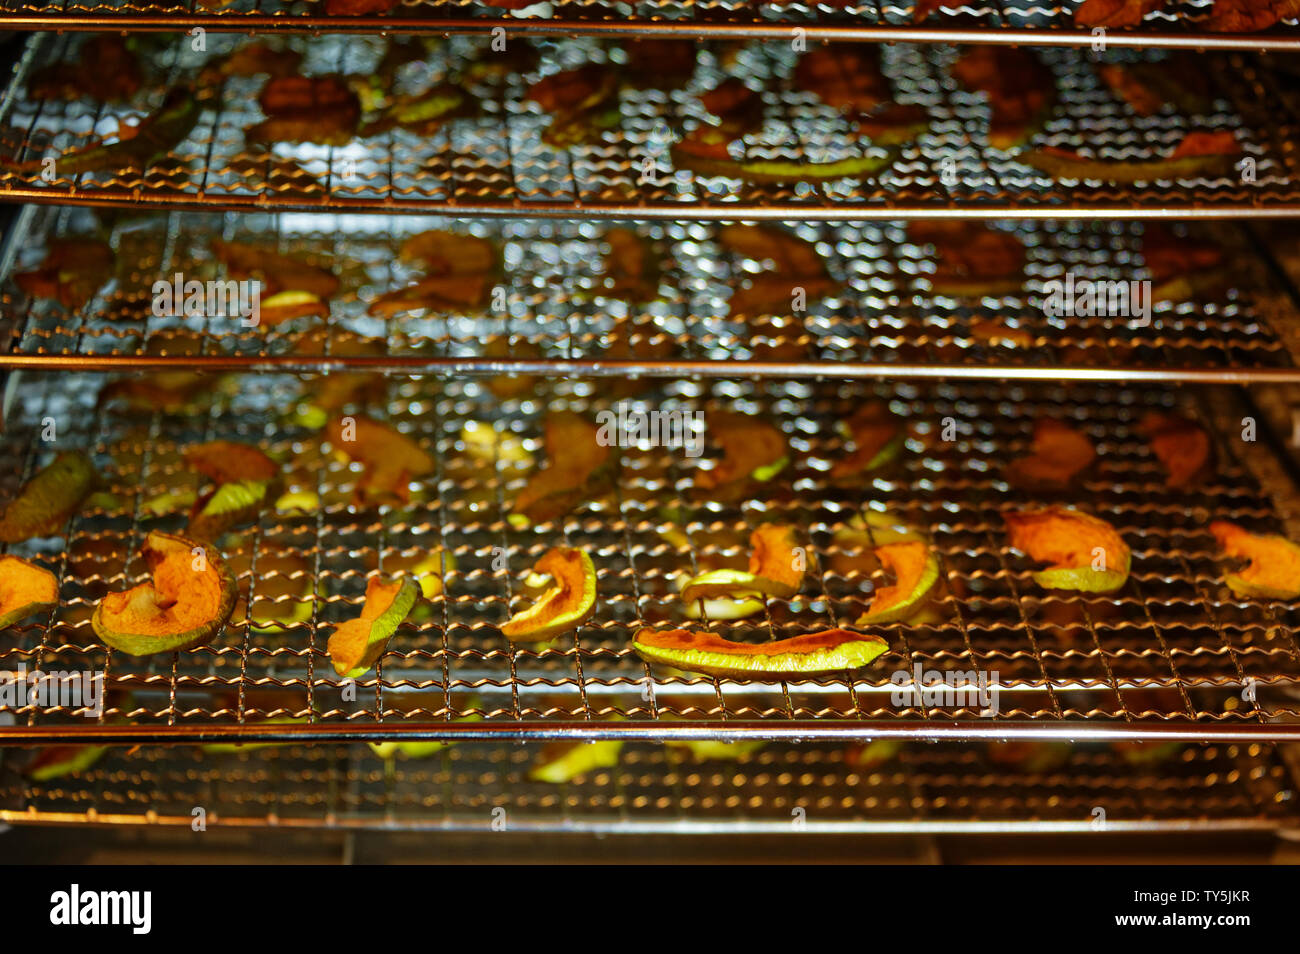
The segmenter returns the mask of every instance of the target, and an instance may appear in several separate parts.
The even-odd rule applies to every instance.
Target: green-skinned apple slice
[[[393,582],[385,582],[377,578],[371,578],[367,585],[361,617],[341,623],[329,638],[327,648],[336,673],[343,678],[358,678],[370,669],[383,654],[389,641],[401,623],[409,614],[421,597],[420,586],[412,577],[405,577]]]
[[[865,665],[889,648],[880,637],[836,629],[760,644],[734,642],[713,634],[678,630],[641,629],[634,638],[633,648],[645,661],[718,677],[767,680],[781,680],[796,676],[815,676],[855,669]]]

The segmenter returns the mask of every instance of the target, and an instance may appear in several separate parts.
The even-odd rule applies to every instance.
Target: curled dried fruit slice
[[[1006,479],[1014,486],[1027,488],[1062,487],[1093,463],[1097,453],[1087,436],[1056,420],[1044,419],[1036,422],[1030,455],[1012,462],[1007,468]]]
[[[1151,447],[1167,474],[1167,485],[1177,488],[1188,486],[1212,468],[1213,450],[1208,433],[1195,422],[1178,415],[1153,412],[1145,415],[1137,429],[1150,440]]]
[[[602,442],[601,433],[609,427],[605,424],[600,430],[577,414],[569,411],[559,411],[548,415],[544,427],[544,447],[548,461],[545,467],[533,474],[516,499],[512,523],[543,522],[561,517],[581,501],[594,496],[602,490],[613,438],[607,434]]]
[[[891,165],[898,156],[894,151],[881,156],[855,156],[824,162],[813,162],[796,160],[751,158],[737,159],[704,155],[679,144],[670,150],[675,167],[691,170],[702,176],[722,176],[757,183],[778,183],[827,181],[847,178],[860,179],[872,176]]]
[[[730,316],[738,317],[786,316],[791,314],[795,289],[801,289],[806,303],[833,293],[839,286],[829,275],[825,262],[813,244],[781,228],[768,226],[733,225],[720,229],[718,239],[723,247],[736,254],[762,263],[764,267],[747,285],[736,289],[730,300]]]
[[[988,136],[991,146],[1003,150],[1013,148],[1027,140],[1044,125],[1056,100],[1056,77],[1030,49],[985,44],[972,47],[954,63],[951,70],[953,77],[969,90],[987,93],[991,114]]]
[[[1105,181],[1119,183],[1149,182],[1226,174],[1242,151],[1233,132],[1206,132],[1196,131],[1188,134],[1174,151],[1166,158],[1146,161],[1108,160],[1090,158],[1077,153],[1052,147],[1047,147],[1021,154],[1020,161],[1056,179]]]
[[[247,480],[268,482],[278,475],[279,466],[261,450],[248,444],[222,440],[217,440],[186,448],[183,455],[186,463],[218,484]]]
[[[24,773],[31,781],[42,782],[77,774],[91,768],[108,750],[108,746],[78,745],[62,745],[42,748],[25,768]]]
[[[502,627],[503,634],[513,641],[546,641],[559,634],[577,628],[594,613],[597,586],[595,566],[589,555],[580,550],[564,547],[553,547],[533,567],[535,573],[551,577],[553,585],[544,592],[531,607],[512,616]]]
[[[593,742],[561,743],[545,746],[537,762],[529,771],[529,780],[559,784],[565,783],[599,768],[611,768],[617,765],[620,751],[623,745],[622,740],[601,740]]]
[[[222,485],[197,500],[191,512],[186,531],[198,538],[211,540],[235,526],[255,520],[270,500],[269,483],[264,481],[241,480]]]
[[[361,113],[360,100],[343,77],[335,75],[274,77],[266,84],[258,98],[259,105],[268,118],[244,131],[248,144],[270,144],[278,142],[303,142],[342,146],[354,138]]]
[[[909,225],[908,234],[914,242],[935,246],[935,272],[928,277],[934,293],[954,297],[1004,296],[1019,293],[1023,286],[1027,252],[1022,240],[1014,234],[994,229],[970,220],[922,220]]]
[[[1130,549],[1114,528],[1104,520],[1070,509],[1055,507],[1039,510],[1005,514],[1011,546],[1023,551],[1036,561],[1050,564],[1048,569],[1032,573],[1033,579],[1043,588],[1102,593],[1112,592],[1122,587],[1128,578],[1131,561]]]
[[[857,621],[859,626],[904,620],[916,613],[939,579],[940,568],[937,558],[926,543],[914,540],[878,545],[873,552],[884,568],[895,576],[895,585],[879,587],[868,609]]]
[[[20,542],[31,538],[58,534],[69,519],[77,513],[86,498],[99,485],[99,476],[89,458],[83,453],[74,451],[61,454],[49,465],[33,476],[6,507],[0,521],[0,542],[11,543]]]
[[[882,69],[880,49],[876,46],[868,44],[838,43],[824,45],[807,53],[799,60],[792,77],[797,88],[816,95],[828,105],[852,114],[867,113],[880,104],[891,99],[890,85]]]
[[[10,555],[0,556],[0,630],[28,617],[55,608],[58,602],[58,589],[56,577],[47,570],[25,560]]]
[[[385,650],[389,640],[420,598],[420,588],[413,578],[404,577],[396,581],[386,583],[377,578],[370,579],[367,585],[362,613],[359,618],[342,622],[328,640],[327,649],[336,673],[343,678],[357,678],[373,667]]]
[[[1209,528],[1226,555],[1235,558],[1247,558],[1250,562],[1242,571],[1225,575],[1225,582],[1238,596],[1288,600],[1300,597],[1300,546],[1279,535],[1257,535],[1227,521],[1214,521]]]
[[[92,630],[108,645],[134,657],[195,647],[212,639],[225,623],[233,610],[237,594],[235,580],[218,551],[183,536],[151,531],[140,548],[153,580],[124,591],[107,594],[98,604],[92,617]]]
[[[708,414],[707,425],[723,451],[723,458],[710,470],[700,470],[695,478],[695,488],[721,501],[735,500],[743,496],[754,482],[768,482],[790,463],[784,434],[776,428],[749,415],[727,412]]]
[[[695,576],[682,588],[682,600],[687,603],[720,597],[743,600],[747,597],[768,596],[787,598],[795,594],[803,583],[806,567],[806,555],[799,545],[794,527],[771,524],[757,528],[750,536],[751,551],[748,572],[730,569],[719,569]]]
[[[409,438],[389,425],[364,416],[331,420],[326,427],[326,436],[333,448],[346,457],[364,464],[365,473],[356,485],[355,494],[361,502],[375,502],[395,498],[404,503],[409,499],[409,482],[432,473],[434,460]]]
[[[633,648],[645,661],[719,677],[779,680],[795,675],[817,675],[859,668],[889,649],[887,643],[881,638],[838,629],[824,631],[762,644],[739,643],[708,633],[698,633],[685,630],[661,631],[642,628],[634,638]]]
[[[901,419],[891,413],[883,401],[872,401],[860,408],[843,428],[854,445],[854,449],[835,463],[830,470],[830,479],[836,483],[851,481],[896,460],[905,445],[906,437]]]

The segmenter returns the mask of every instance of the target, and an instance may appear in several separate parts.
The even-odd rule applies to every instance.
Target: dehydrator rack
[[[356,16],[326,14],[317,2],[280,3],[275,0],[235,0],[225,3],[112,0],[101,2],[4,0],[0,12],[8,28],[18,30],[97,31],[109,29],[166,32],[200,27],[208,31],[312,33],[316,32],[448,34],[488,33],[501,27],[521,36],[678,37],[749,39],[787,39],[796,27],[809,39],[869,42],[985,43],[1088,46],[1098,42],[1097,32],[1075,22],[1074,12],[1082,0],[1007,0],[951,4],[920,20],[915,2],[753,3],[742,0],[577,0],[567,3],[544,3],[522,11],[508,11],[476,0],[408,0],[387,13]],[[1206,27],[1213,10],[1212,0],[1172,0],[1164,9],[1152,12],[1136,27],[1105,30],[1105,42],[1113,47],[1278,50],[1300,49],[1293,23],[1251,34],[1215,32]]]
[[[277,146],[271,151],[247,149],[243,131],[258,120],[256,79],[229,79],[186,140],[142,173],[61,175],[57,156],[93,136],[110,114],[86,104],[28,100],[24,83],[34,64],[72,56],[79,38],[43,35],[28,48],[0,105],[0,158],[18,161],[54,157],[53,177],[0,168],[0,200],[113,207],[380,213],[436,213],[471,216],[708,220],[892,220],[910,218],[1232,218],[1292,217],[1300,213],[1300,173],[1294,144],[1300,139],[1300,112],[1270,73],[1240,53],[1205,54],[1218,83],[1209,111],[1191,118],[1167,112],[1140,119],[1100,85],[1089,52],[1049,49],[1043,56],[1057,76],[1061,102],[1038,142],[1063,149],[1090,149],[1103,158],[1142,160],[1168,155],[1189,131],[1232,131],[1254,168],[1247,182],[1242,173],[1125,187],[1094,182],[1058,183],[987,143],[989,108],[981,95],[960,90],[947,74],[955,50],[945,46],[889,46],[884,53],[901,102],[925,106],[931,125],[875,178],[810,185],[748,185],[671,168],[669,131],[702,114],[694,96],[729,74],[765,82],[767,129],[752,153],[765,158],[828,162],[863,152],[841,113],[792,88],[789,75],[798,54],[785,43],[748,50],[725,74],[708,51],[686,92],[623,91],[620,127],[596,145],[556,148],[541,142],[547,120],[517,75],[502,86],[479,88],[483,117],[453,121],[430,137],[395,131],[339,148],[319,145]],[[371,37],[326,36],[285,41],[305,55],[304,70],[367,74],[382,56],[383,43]],[[236,36],[213,36],[201,54],[180,43],[162,53],[164,68],[122,119],[161,102],[168,88],[193,81],[205,65],[240,41]],[[544,73],[606,59],[606,48],[588,41],[561,41]],[[449,72],[492,52],[481,42],[465,39],[440,52]],[[874,145],[865,154],[886,154]]]
[[[1199,32],[1208,3],[1174,4],[1135,31],[1109,31],[1107,46],[1205,48],[1218,93],[1204,116],[1135,118],[1099,85],[1067,4],[973,5],[913,26],[910,3],[845,9],[645,4],[615,23],[608,5],[561,6],[550,19],[516,19],[476,5],[413,7],[419,14],[325,20],[309,5],[208,10],[143,5],[0,8],[0,23],[31,31],[211,29],[205,54],[180,45],[128,114],[136,117],[236,41],[222,31],[352,34],[289,39],[314,70],[364,70],[382,44],[364,33],[669,36],[769,39],[800,25],[809,40],[880,41],[901,101],[925,105],[932,125],[875,183],[753,188],[672,172],[655,184],[636,181],[662,127],[699,114],[692,97],[722,75],[710,50],[684,93],[624,92],[620,130],[597,147],[548,148],[517,76],[485,102],[485,116],[418,142],[397,132],[356,147],[275,149],[316,180],[306,186],[242,144],[257,86],[234,80],[174,154],[140,175],[43,179],[0,172],[0,200],[26,202],[0,256],[0,370],[7,374],[0,492],[7,496],[49,456],[39,425],[59,421],[58,446],[93,452],[112,486],[57,539],[10,548],[57,568],[62,604],[20,625],[0,645],[0,664],[102,672],[109,700],[100,717],[57,707],[17,706],[0,732],[0,822],[189,825],[197,804],[219,825],[489,831],[499,808],[515,830],[623,832],[1079,832],[1097,830],[1096,807],[1111,831],[1294,830],[1295,777],[1283,744],[1300,738],[1300,654],[1293,605],[1239,600],[1226,590],[1207,521],[1230,518],[1256,530],[1300,534],[1296,465],[1254,395],[1229,385],[1294,383],[1297,293],[1245,222],[1215,230],[1233,254],[1232,290],[1157,309],[1150,329],[1104,321],[1055,327],[1035,308],[1043,277],[1063,267],[1097,274],[1140,259],[1140,219],[1289,219],[1300,214],[1296,102],[1267,63],[1236,51],[1300,48],[1294,24],[1258,37]],[[882,632],[892,647],[872,668],[834,678],[747,685],[648,669],[629,649],[641,623],[677,618],[671,576],[774,512],[809,530],[819,567],[801,594],[733,632],[768,638],[853,622],[870,591],[831,537],[867,501],[931,528],[949,589],[940,622]],[[249,333],[201,323],[202,355],[159,358],[148,346],[167,324],[131,318],[111,291],[71,314],[18,294],[7,277],[37,262],[49,239],[103,229],[118,247],[159,249],[137,261],[146,276],[201,259],[212,237],[271,238],[360,266],[331,315],[328,330],[383,343],[376,357],[294,353],[291,328]],[[218,436],[257,443],[290,460],[323,506],[312,513],[268,513],[240,535],[242,609],[213,644],[166,658],[127,659],[97,643],[87,621],[98,597],[144,578],[135,552],[147,527],[180,529],[184,518],[147,512],[180,476],[176,448]],[[632,373],[644,379],[628,401],[766,413],[792,441],[791,481],[731,508],[690,498],[691,467],[667,451],[622,451],[614,489],[552,525],[520,531],[504,518],[523,477],[500,460],[467,471],[462,433],[470,421],[518,436],[536,453],[547,409],[610,407],[603,387]],[[948,78],[952,41],[1047,45],[1062,104],[1039,141],[1114,156],[1153,157],[1193,128],[1233,129],[1259,176],[1125,187],[1053,183],[987,144],[987,107]],[[1072,420],[1098,444],[1100,467],[1069,499],[1111,520],[1135,548],[1133,580],[1116,598],[1042,594],[1003,537],[999,512],[1025,500],[1000,478],[1042,417]],[[350,501],[355,472],[306,452],[318,439],[294,418],[320,372],[382,374],[386,393],[359,407],[422,438],[437,467],[408,507],[364,510]],[[796,220],[844,287],[773,342],[807,352],[775,361],[761,355],[721,298],[735,265],[710,244],[720,221]],[[507,316],[369,318],[364,306],[404,278],[391,253],[402,235],[434,226],[498,237],[520,267],[506,272]],[[432,545],[451,556],[444,593],[401,629],[353,700],[341,700],[323,635],[358,605],[368,573]],[[1020,234],[1030,248],[1025,293],[971,304],[931,294],[924,251],[906,240],[909,219],[975,217]],[[564,540],[590,547],[600,569],[601,613],[574,635],[547,649],[510,645],[498,626],[518,606],[521,575],[548,546]],[[0,100],[0,158],[62,153],[90,135],[108,112],[25,99],[32,67],[73,53],[78,37],[39,35],[29,45]],[[665,263],[669,295],[647,307],[570,303],[589,275],[608,219],[634,220]],[[785,83],[794,55],[785,44],[740,56],[743,75],[778,78],[766,99],[775,155],[829,160],[844,120]],[[857,492],[829,487],[824,468],[844,447],[834,425],[871,396],[917,423],[902,463]],[[1208,425],[1218,449],[1218,476],[1191,492],[1171,493],[1136,426],[1143,411],[1177,409]],[[890,702],[890,673],[917,665],[998,671],[1000,713]],[[210,373],[213,387],[192,413],[133,412],[98,401],[112,380],[182,366]],[[623,739],[619,763],[558,786],[526,778],[542,742]],[[96,766],[48,783],[24,778],[15,745],[112,744]],[[1004,741],[1074,746],[1063,762],[1035,771],[989,755]],[[973,320],[998,315],[1036,335],[1033,349],[988,346],[970,335]],[[628,330],[672,344],[665,358],[622,360],[606,356],[610,340]],[[456,741],[430,759],[380,760],[361,741]],[[665,742],[768,742],[737,759],[696,761]],[[300,604],[303,617],[251,627],[250,606]],[[875,740],[904,743],[878,764],[854,764],[849,747]],[[607,55],[588,38],[553,45],[566,66]],[[503,373],[535,378],[533,393],[501,400],[490,386]],[[464,62],[482,37],[455,36],[438,49],[444,63]],[[1125,744],[1166,750],[1148,762],[1124,757]],[[960,186],[943,186],[937,162],[953,159]],[[283,595],[287,559],[306,589]],[[937,441],[937,421],[957,421],[957,441]],[[1257,441],[1238,439],[1244,416],[1260,421]],[[222,753],[201,744],[273,743]]]

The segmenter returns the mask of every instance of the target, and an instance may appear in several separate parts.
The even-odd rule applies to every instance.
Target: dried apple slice
[[[28,295],[57,300],[63,307],[75,311],[80,310],[113,275],[116,257],[110,245],[95,239],[78,237],[50,240],[44,260],[37,270],[15,274],[14,281]]]
[[[24,484],[16,497],[8,503],[0,520],[0,542],[15,543],[32,538],[59,534],[69,519],[79,511],[84,501],[101,482],[90,458],[83,453],[74,451],[62,453]]]
[[[543,442],[548,462],[542,469],[534,473],[515,500],[511,522],[516,525],[530,521],[538,523],[556,519],[567,513],[582,500],[591,498],[602,490],[610,455],[609,446],[600,442],[597,428],[579,415],[569,410],[550,413],[545,421]]]
[[[553,584],[529,608],[513,615],[502,627],[502,632],[513,642],[545,642],[559,634],[580,627],[594,612],[597,590],[596,569],[587,552],[567,547],[554,547],[547,551],[533,566],[534,573],[552,578]]]
[[[938,559],[926,543],[913,540],[882,544],[875,547],[874,553],[880,564],[894,576],[896,581],[892,586],[883,586],[877,589],[867,610],[857,621],[857,625],[868,625],[905,620],[918,612],[938,581],[940,573]]]
[[[1085,0],[1075,11],[1075,22],[1081,26],[1100,27],[1127,27],[1139,25],[1147,14],[1160,9],[1166,4],[1167,0]]]
[[[556,784],[562,784],[600,768],[611,768],[617,765],[620,751],[623,745],[622,740],[599,740],[594,742],[556,743],[545,746],[537,762],[528,772],[529,780]]]
[[[1036,561],[1049,564],[1047,569],[1033,573],[1032,578],[1043,588],[1108,594],[1119,589],[1126,583],[1130,571],[1131,551],[1117,531],[1106,521],[1075,510],[1054,507],[1044,509],[1005,514],[1011,546],[1023,551]]]
[[[639,631],[634,638],[633,648],[645,661],[722,678],[745,678],[763,680],[783,680],[793,676],[814,676],[854,669],[865,665],[889,648],[882,638],[839,629],[828,630],[761,644],[735,642],[712,634],[678,630],[665,631],[646,628]]]
[[[685,584],[681,594],[683,601],[689,604],[721,597],[748,602],[746,598],[771,596],[782,598],[793,596],[802,585],[806,570],[806,555],[799,545],[795,528],[785,525],[769,524],[757,528],[750,536],[751,551],[748,572],[730,569],[715,570],[698,575]]]
[[[892,98],[889,82],[882,69],[881,54],[878,46],[870,44],[838,43],[824,45],[806,53],[794,68],[793,80],[796,88],[815,94],[827,105],[855,115],[866,113]]]
[[[890,412],[884,401],[871,401],[858,410],[843,429],[854,445],[853,450],[835,462],[830,471],[830,480],[835,483],[850,482],[884,466],[897,458],[905,445],[906,437],[902,420]]]
[[[1020,161],[1058,180],[1092,180],[1116,183],[1131,183],[1181,179],[1226,174],[1243,151],[1232,131],[1213,132],[1192,131],[1166,158],[1144,161],[1094,159],[1071,151],[1048,147],[1024,153],[1018,157]]]
[[[708,415],[707,424],[716,442],[723,449],[723,456],[712,469],[698,471],[694,483],[696,490],[720,501],[740,499],[754,482],[763,483],[771,480],[789,464],[789,453],[784,435],[775,427],[752,416],[729,412],[716,412]]]
[[[365,471],[355,488],[356,498],[363,503],[378,502],[394,499],[404,503],[410,499],[410,481],[432,474],[434,467],[433,459],[409,438],[389,425],[364,416],[332,419],[326,426],[325,434],[333,448],[344,457],[363,464]]]
[[[753,277],[747,285],[736,289],[730,300],[729,316],[744,318],[791,314],[795,291],[799,288],[808,303],[833,293],[839,286],[829,275],[824,260],[813,244],[783,229],[767,226],[734,225],[721,228],[718,237],[720,244],[730,252],[765,264],[764,270]]]
[[[935,246],[935,272],[928,277],[933,293],[953,297],[975,297],[1012,295],[1021,292],[1025,279],[1026,251],[1023,241],[1016,235],[967,220],[936,220],[911,223],[907,232],[914,242]]]
[[[185,462],[200,473],[219,484],[245,480],[269,482],[279,474],[279,465],[258,448],[248,444],[223,440],[216,440],[186,448],[183,453]]]
[[[34,782],[45,782],[84,772],[97,763],[108,750],[108,746],[80,745],[58,745],[41,748],[23,770],[25,776]]]
[[[954,78],[968,89],[987,94],[991,112],[988,137],[992,147],[1007,150],[1024,143],[1046,123],[1056,99],[1056,76],[1030,49],[993,45],[979,45],[969,49],[953,65],[951,71]]]
[[[96,607],[91,621],[94,632],[107,645],[133,656],[188,649],[210,641],[230,617],[237,595],[235,580],[218,551],[182,536],[151,530],[140,549],[153,579],[128,590],[107,594]]]
[[[193,506],[186,531],[198,539],[211,540],[232,528],[256,520],[271,498],[270,485],[267,481],[242,480],[220,485],[214,490],[200,497]]]
[[[49,571],[30,562],[11,555],[0,556],[0,630],[33,615],[53,609],[58,605],[58,587],[56,578]]]
[[[634,304],[649,302],[658,297],[661,273],[659,260],[652,245],[629,228],[613,228],[606,233],[605,238],[611,248],[604,258],[605,281],[599,287],[600,293]]]
[[[1240,596],[1267,599],[1290,600],[1300,597],[1300,546],[1279,535],[1257,535],[1227,521],[1213,521],[1209,528],[1227,557],[1246,558],[1250,562],[1242,571],[1227,574],[1223,580],[1233,592]]]
[[[1028,456],[1011,462],[1007,467],[1006,478],[1013,486],[1027,488],[1064,487],[1095,461],[1096,451],[1087,436],[1054,419],[1043,419],[1036,422],[1032,444],[1032,453]]]
[[[367,672],[383,654],[392,636],[420,599],[420,587],[413,578],[405,577],[387,584],[376,577],[368,580],[362,612],[359,618],[342,622],[328,639],[327,649],[336,672],[340,677],[356,679]]]
[[[1153,451],[1167,474],[1167,485],[1174,488],[1186,487],[1210,471],[1213,465],[1213,448],[1208,433],[1195,422],[1179,415],[1151,412],[1143,417],[1137,430],[1149,439]]]
[[[718,157],[705,155],[677,144],[670,151],[675,168],[692,170],[699,175],[707,177],[720,176],[758,183],[821,182],[847,178],[860,179],[872,177],[896,161],[897,153],[891,151],[882,156],[853,156],[835,160],[820,162],[780,159]]]

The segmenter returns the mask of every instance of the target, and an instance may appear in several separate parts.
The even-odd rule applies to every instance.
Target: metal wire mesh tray
[[[755,4],[730,0],[645,0],[633,3],[598,0],[540,4],[513,12],[469,0],[409,0],[382,14],[348,16],[325,13],[325,4],[263,0],[235,0],[221,4],[126,0],[75,3],[4,0],[0,14],[9,29],[93,30],[109,28],[139,30],[185,30],[198,25],[209,31],[311,32],[316,30],[403,33],[484,33],[500,27],[533,35],[680,35],[722,37],[785,37],[796,25],[813,39],[853,39],[879,42],[920,41],[1032,42],[1089,46],[1097,40],[1091,28],[1077,24],[1072,13],[1082,1],[1057,3],[1017,0],[950,5],[920,17],[913,2],[820,4],[785,2]],[[1293,49],[1300,45],[1292,23],[1264,33],[1238,34],[1214,31],[1212,0],[1171,0],[1164,9],[1151,12],[1137,28],[1108,30],[1108,42],[1116,46],[1139,46],[1262,49]]]
[[[466,447],[472,430],[487,425],[535,450],[543,413],[559,405],[590,415],[613,402],[597,381],[556,380],[504,401],[475,379],[390,378],[387,401],[372,405],[434,454],[438,467],[403,507],[375,509],[353,503],[357,472],[333,458],[300,419],[319,383],[266,374],[229,378],[179,415],[133,414],[95,402],[104,380],[93,374],[20,374],[11,385],[12,409],[3,444],[5,497],[46,457],[51,425],[59,447],[92,451],[114,496],[100,499],[59,537],[13,548],[57,572],[62,603],[57,610],[11,628],[0,647],[0,667],[103,674],[107,705],[96,719],[74,705],[16,705],[4,741],[174,738],[551,738],[870,737],[1286,738],[1298,727],[1277,721],[1300,711],[1286,696],[1300,679],[1294,603],[1241,600],[1227,590],[1208,520],[1234,520],[1254,530],[1288,529],[1293,505],[1254,455],[1273,461],[1262,443],[1242,440],[1242,411],[1226,391],[1197,408],[1175,395],[1111,388],[986,385],[881,385],[679,380],[631,396],[651,408],[738,408],[776,423],[790,440],[793,462],[781,478],[735,506],[702,500],[689,491],[701,462],[664,447],[621,447],[614,487],[561,520],[520,530],[506,519],[525,474],[498,448],[493,464],[476,463]],[[947,587],[936,622],[880,628],[891,650],[866,669],[836,677],[782,684],[743,683],[650,670],[630,650],[630,634],[645,624],[681,618],[674,580],[708,556],[741,554],[754,521],[776,517],[806,531],[817,568],[800,592],[751,620],[707,625],[734,638],[763,641],[853,622],[884,577],[856,562],[863,554],[834,535],[862,507],[884,508],[931,532]],[[102,595],[145,578],[137,549],[145,529],[184,526],[165,501],[189,480],[178,447],[218,437],[257,442],[286,462],[287,489],[316,496],[308,511],[270,512],[220,543],[237,570],[242,599],[224,633],[207,646],[169,656],[131,658],[107,650],[90,631],[89,614]],[[1002,465],[1025,452],[1036,419],[1070,420],[1089,434],[1100,452],[1098,470],[1076,490],[1051,501],[1078,504],[1110,521],[1133,547],[1133,573],[1124,590],[1109,596],[1042,592],[1028,578],[1034,564],[1006,543],[1000,513],[1034,501],[1002,479]],[[325,659],[325,640],[335,622],[356,616],[367,577],[393,571],[439,549],[445,558],[443,591],[396,633],[381,661],[350,693]],[[524,604],[520,581],[545,549],[560,543],[584,547],[599,567],[599,607],[592,621],[546,648],[510,644],[499,626]],[[825,472],[846,446],[836,426],[872,394],[887,398],[915,430],[898,468],[857,492],[831,486]],[[1171,491],[1136,426],[1146,411],[1180,406],[1219,429],[1217,476],[1192,490]],[[1003,694],[993,713],[969,700],[895,700],[894,674],[916,668],[982,672]],[[948,421],[956,439],[939,438]]]
[[[60,157],[160,105],[166,89],[188,80],[238,39],[210,36],[205,54],[193,52],[190,39],[164,41],[157,56],[163,72],[123,111],[76,101],[30,100],[25,87],[32,65],[75,57],[77,38],[44,36],[34,42],[0,106],[0,157],[10,165],[0,176],[0,198],[35,202],[108,205],[448,213],[466,215],[712,219],[759,218],[877,220],[918,216],[1049,217],[1241,216],[1294,215],[1300,208],[1294,165],[1295,115],[1284,108],[1263,112],[1269,79],[1238,53],[1216,71],[1224,84],[1204,115],[1186,116],[1167,110],[1141,118],[1101,85],[1088,54],[1071,50],[1042,51],[1059,87],[1059,105],[1034,143],[1133,161],[1166,157],[1191,130],[1232,131],[1250,170],[1133,186],[1051,179],[988,143],[989,108],[985,96],[960,89],[948,75],[953,47],[896,45],[882,51],[900,102],[923,107],[931,123],[872,179],[762,186],[672,168],[669,141],[703,116],[697,96],[730,74],[764,88],[765,126],[746,144],[752,156],[801,162],[830,162],[888,151],[858,141],[845,116],[790,83],[796,54],[787,42],[750,45],[735,53],[735,66],[720,67],[718,50],[701,50],[695,75],[683,90],[623,89],[618,123],[595,144],[558,148],[541,141],[549,119],[526,95],[532,72],[476,93],[482,116],[449,122],[430,136],[394,130],[341,146],[275,144],[269,151],[247,146],[244,131],[263,117],[256,103],[261,80],[230,78],[186,138],[143,172],[59,172]],[[330,36],[286,41],[305,53],[304,72],[372,74],[385,46],[380,38]],[[459,37],[398,78],[414,92],[457,70],[486,48],[471,38]],[[624,57],[620,49],[574,41],[557,44],[540,72]],[[36,161],[33,166],[12,167],[17,158]]]
[[[172,351],[174,364],[202,358],[247,367],[285,360],[304,370],[361,361],[373,369],[388,359],[495,374],[508,367],[623,377],[632,374],[822,373],[841,377],[874,371],[894,378],[942,372],[986,377],[1057,376],[1056,368],[1075,366],[1114,380],[1298,376],[1288,351],[1248,293],[1232,287],[1204,291],[1196,300],[1156,302],[1147,320],[1117,316],[1049,316],[1042,305],[1044,283],[1067,274],[1093,281],[1150,274],[1141,267],[1143,228],[999,223],[1028,249],[1024,293],[960,300],[933,292],[934,254],[901,224],[804,224],[794,231],[817,247],[838,290],[808,303],[807,312],[759,319],[731,315],[730,297],[750,276],[750,265],[718,243],[718,227],[706,223],[638,225],[660,275],[658,299],[638,306],[613,298],[599,270],[610,230],[604,224],[515,222],[490,224],[416,217],[214,213],[153,215],[103,226],[90,212],[42,209],[22,221],[9,237],[9,274],[39,267],[52,241],[103,234],[116,252],[115,276],[83,307],[72,310],[49,298],[31,298],[7,283],[0,295],[0,335],[11,344],[0,365],[30,359],[68,367],[139,367]],[[218,239],[296,253],[338,272],[344,282],[323,323],[317,316],[248,328],[236,315],[154,316],[148,302],[155,281],[229,278],[212,253]],[[478,310],[417,309],[379,317],[368,310],[380,295],[406,285],[419,270],[398,260],[402,240],[429,227],[485,237],[501,248],[505,268],[491,306]],[[1234,232],[1218,233],[1231,265],[1221,267],[1227,284],[1253,281],[1254,250],[1233,243]]]
[[[530,776],[548,757],[544,747],[463,743],[422,758],[398,757],[386,763],[364,746],[291,746],[222,753],[198,749],[112,749],[90,768],[52,780],[24,779],[19,752],[6,751],[0,769],[0,820],[13,824],[125,824],[192,827],[198,808],[208,829],[257,827],[642,833],[785,832],[902,833],[1216,831],[1281,830],[1296,827],[1295,786],[1271,745],[1173,746],[1155,754],[1131,747],[1047,745],[921,746],[740,745],[730,755],[630,742],[615,755],[616,761],[557,784]]]

